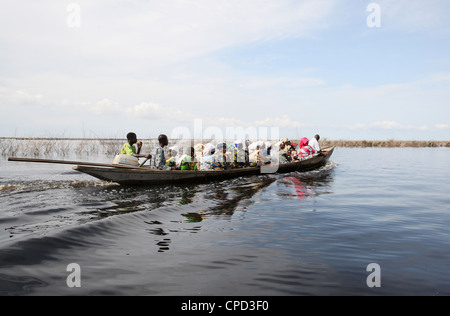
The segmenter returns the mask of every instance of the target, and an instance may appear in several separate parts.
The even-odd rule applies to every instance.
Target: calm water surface
[[[421,149],[349,149],[337,148],[328,166],[313,172],[251,177],[201,185],[142,187],[124,187],[99,181],[71,170],[68,165],[45,165],[0,161],[0,295],[329,295],[450,295],[450,167],[450,152],[449,148]],[[381,288],[369,288],[365,282],[370,273],[365,270],[370,263],[377,263],[381,268]],[[66,269],[71,262],[81,266],[81,288],[69,288],[65,281],[70,274]]]

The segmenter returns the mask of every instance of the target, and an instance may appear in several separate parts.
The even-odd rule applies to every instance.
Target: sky
[[[330,140],[450,140],[450,1],[446,0],[218,0],[77,0],[73,1],[51,0],[0,0],[0,137],[75,137],[124,138],[129,131],[137,132],[139,138],[154,138],[163,133],[173,138],[208,137],[240,138],[243,134],[265,139],[312,137],[317,133]]]

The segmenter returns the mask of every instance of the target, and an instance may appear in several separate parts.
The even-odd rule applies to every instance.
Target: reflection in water
[[[288,178],[284,178],[285,182],[285,183],[288,187],[290,182],[291,183],[293,184],[295,189],[295,193],[299,200],[301,200],[305,198],[306,196],[306,192],[305,192],[308,188],[306,187],[302,181],[297,178],[293,177],[286,177]]]
[[[212,195],[214,201],[216,201],[217,205],[206,210],[201,211],[194,215],[190,212],[190,219],[199,222],[206,218],[213,216],[229,218],[233,215],[236,209],[241,202],[251,199],[255,195],[277,180],[274,178],[266,178],[256,183],[246,183],[246,185],[241,185],[237,187],[230,187],[219,185],[215,187],[215,191]]]
[[[99,219],[122,214],[141,212],[147,217],[143,221],[147,226],[147,232],[158,237],[155,241],[160,253],[168,250],[172,241],[168,236],[172,233],[199,233],[202,229],[202,225],[192,225],[212,218],[228,220],[232,217],[239,205],[243,203],[254,203],[251,199],[256,195],[275,182],[288,188],[293,186],[296,194],[276,192],[277,195],[286,198],[294,196],[299,200],[316,195],[315,187],[326,185],[332,180],[329,170],[318,173],[306,174],[294,173],[286,177],[282,175],[272,176],[258,176],[200,185],[186,186],[166,186],[135,188],[123,188],[119,190],[113,187],[101,189],[114,197],[109,199],[107,206],[97,207],[83,214],[90,214],[90,221],[94,217]],[[167,211],[175,217],[165,221],[156,219],[148,220],[148,216],[159,210]]]
[[[331,183],[333,180],[331,170],[325,169],[318,172],[312,172],[303,174],[301,173],[294,173],[294,174],[279,180],[278,183],[288,188],[294,188],[287,193],[281,192],[276,193],[278,196],[283,198],[288,197],[296,197],[297,200],[302,200],[309,197],[314,197],[319,195],[332,192],[322,192],[322,188],[331,187]]]
[[[240,179],[233,182],[228,182],[214,183],[208,186],[204,186],[189,188],[179,188],[182,193],[179,204],[183,206],[187,206],[191,203],[190,211],[181,213],[182,221],[171,221],[178,226],[173,228],[162,227],[154,228],[147,230],[152,234],[160,236],[165,236],[171,233],[197,233],[202,230],[202,226],[185,225],[199,223],[205,220],[213,217],[216,219],[229,219],[234,213],[239,204],[243,201],[251,199],[254,195],[261,191],[277,179],[264,177],[257,183],[248,182],[249,180]],[[159,247],[159,252],[168,251],[170,239],[165,238],[164,240],[159,239],[155,242]],[[206,200],[211,206],[205,209]],[[197,207],[202,209],[198,211],[191,211]],[[203,189],[208,188],[208,190]]]

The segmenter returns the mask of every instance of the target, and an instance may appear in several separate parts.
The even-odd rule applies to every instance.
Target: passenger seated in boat
[[[225,170],[229,169],[231,165],[227,161],[226,156],[227,148],[226,143],[221,143],[217,145],[217,150],[212,160],[211,165],[212,170]]]
[[[168,139],[166,135],[161,134],[158,138],[159,146],[156,147],[154,156],[151,164],[153,168],[161,170],[175,170],[175,167],[170,167],[166,165],[166,161],[164,151],[164,149],[162,149],[168,145]]]
[[[294,162],[299,160],[298,155],[297,157],[297,152],[291,148],[292,149],[289,149],[287,153],[288,157],[288,159],[291,161],[289,162]]]
[[[192,147],[188,147],[185,155],[181,156],[177,163],[177,169],[184,170],[188,170],[197,171],[198,169],[197,163],[195,161],[195,149]]]
[[[137,136],[135,133],[131,132],[127,134],[127,138],[128,142],[124,144],[121,150],[121,154],[125,154],[131,156],[133,156],[139,158],[144,158],[151,159],[153,155],[140,154],[142,146],[142,142],[141,141],[137,141]],[[136,148],[133,144],[137,144],[138,148],[136,152]]]
[[[259,141],[258,142],[252,143],[249,147],[250,152],[249,159],[249,166],[251,167],[255,167],[261,164],[262,162],[262,152],[265,148],[265,144],[263,142]]]
[[[178,152],[176,148],[173,148],[169,149],[169,159],[166,160],[166,165],[172,168],[172,167],[176,167],[176,157],[178,154]]]
[[[289,163],[290,161],[286,151],[285,150],[285,146],[286,146],[284,142],[281,142],[279,146],[278,157],[278,163],[281,164]]]
[[[244,149],[244,144],[239,141],[235,143],[234,156],[234,167],[237,168],[244,168],[248,166],[249,158],[247,153]]]
[[[271,154],[272,144],[269,142],[265,142],[265,150],[264,148],[261,152],[261,161],[265,164],[270,164],[271,162]]]
[[[321,150],[319,143],[320,137],[317,133],[311,140],[310,139],[308,145],[312,147],[316,152],[320,152]]]
[[[200,162],[200,170],[204,171],[211,170],[212,170],[212,163],[214,158],[215,150],[216,150],[215,146],[209,143],[205,145],[205,148],[203,152],[203,157],[201,157]]]
[[[305,137],[300,140],[298,158],[301,159],[306,159],[312,157],[316,152],[309,144],[308,146],[309,141],[308,138]]]
[[[290,140],[288,138],[284,138],[281,140],[285,145],[285,149],[286,153],[289,149],[296,149],[294,148],[293,147]]]
[[[205,148],[206,147],[202,144],[198,144],[194,146],[195,154],[195,158],[198,163],[203,155],[203,152]]]

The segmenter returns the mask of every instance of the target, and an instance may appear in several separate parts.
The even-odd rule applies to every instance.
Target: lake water
[[[207,184],[146,187],[124,187],[100,181],[74,171],[67,165],[51,165],[0,161],[0,295],[290,295],[450,295],[450,148],[421,148],[363,149],[337,148],[328,165],[317,171],[279,175],[257,176]],[[70,263],[77,263],[81,269],[81,288],[68,288],[67,280],[71,272],[66,269]],[[368,287],[367,278],[380,281],[380,287]],[[366,271],[370,263],[377,263],[381,269]],[[372,279],[372,271],[379,273]]]

